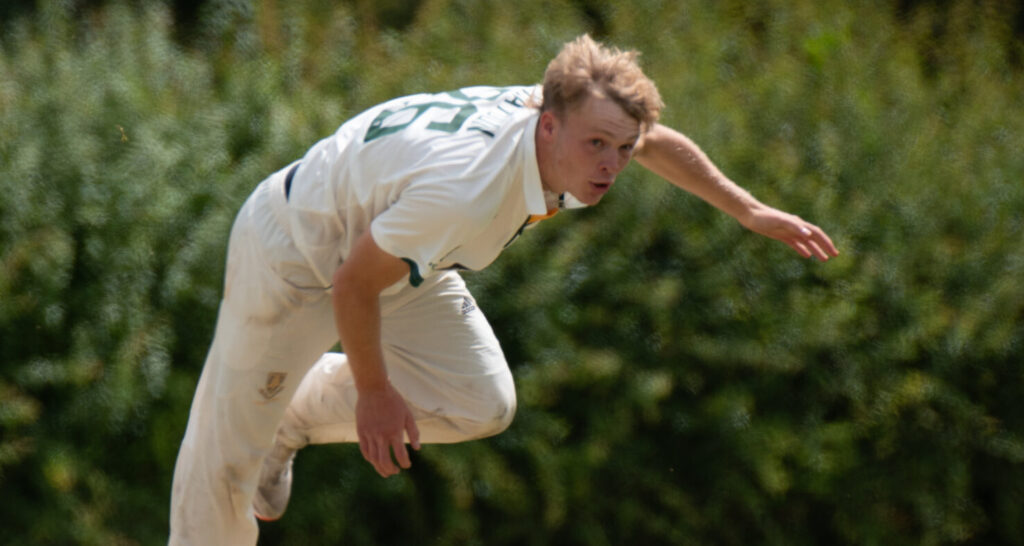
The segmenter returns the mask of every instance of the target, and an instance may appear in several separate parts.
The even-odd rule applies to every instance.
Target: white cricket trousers
[[[170,545],[225,546],[257,544],[258,529],[251,506],[263,460],[276,441],[296,450],[310,443],[357,442],[354,414],[357,395],[344,354],[326,352],[337,340],[330,294],[316,285],[313,275],[292,244],[284,213],[287,206],[283,188],[284,170],[262,182],[238,214],[230,236],[224,291],[211,347],[199,381],[175,468],[171,499]],[[452,443],[501,433],[512,420],[516,403],[512,378],[494,333],[458,275],[450,272],[381,299],[383,351],[390,381],[406,400],[416,419],[423,443]]]

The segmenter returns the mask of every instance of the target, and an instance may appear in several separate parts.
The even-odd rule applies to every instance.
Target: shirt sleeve
[[[421,183],[405,189],[396,202],[372,221],[370,228],[375,243],[384,251],[403,260],[410,268],[409,283],[416,287],[425,279],[453,265],[445,262],[446,257],[485,227],[478,214],[472,214],[473,208],[459,192],[456,184],[446,183]]]

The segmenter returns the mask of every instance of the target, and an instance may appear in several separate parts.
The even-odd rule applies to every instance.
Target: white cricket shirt
[[[542,216],[549,212],[537,165],[534,134],[540,112],[525,105],[532,94],[541,94],[540,86],[474,87],[438,94],[420,94],[394,99],[365,111],[343,124],[336,133],[309,149],[293,179],[288,206],[292,234],[297,247],[325,287],[360,235],[370,230],[378,247],[410,264],[409,278],[385,291],[390,294],[408,285],[417,286],[423,279],[449,269],[479,270],[489,265],[526,226],[531,215]]]

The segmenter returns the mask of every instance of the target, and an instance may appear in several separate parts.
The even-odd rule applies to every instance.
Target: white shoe
[[[253,506],[256,518],[266,522],[271,522],[281,518],[287,507],[290,496],[292,484],[292,469],[295,456],[297,451],[275,444],[274,449],[265,457],[256,493],[253,499]]]

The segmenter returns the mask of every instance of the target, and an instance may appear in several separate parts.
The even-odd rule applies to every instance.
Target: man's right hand
[[[356,425],[362,456],[370,462],[381,476],[388,477],[401,471],[395,465],[391,452],[401,468],[409,468],[411,463],[404,443],[406,434],[414,449],[420,449],[419,433],[411,413],[403,398],[388,381],[381,343],[381,316],[379,300],[381,291],[409,274],[409,267],[403,261],[379,249],[368,230],[358,238],[349,256],[334,273],[332,300],[339,337],[349,361],[358,394],[356,406]]]
[[[356,425],[361,453],[366,460],[371,463],[379,474],[386,478],[400,472],[394,461],[403,469],[409,468],[411,464],[404,440],[407,432],[412,449],[420,450],[419,433],[412,414],[401,395],[389,383],[383,389],[359,393],[356,408]],[[395,456],[392,460],[392,450]]]

